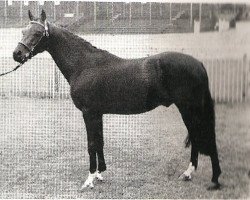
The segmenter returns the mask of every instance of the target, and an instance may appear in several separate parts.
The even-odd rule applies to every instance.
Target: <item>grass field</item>
[[[151,112],[140,115],[123,116],[119,115],[105,115],[104,120],[105,153],[108,170],[103,173],[106,183],[96,183],[93,190],[78,191],[88,174],[88,159],[85,127],[80,112],[76,110],[70,100],[60,100],[19,98],[0,98],[0,130],[1,134],[0,141],[0,198],[159,198],[249,198],[250,148],[250,107],[247,103],[238,105],[216,104],[217,125],[216,126],[219,155],[223,172],[220,179],[223,186],[222,190],[210,192],[205,189],[211,178],[211,164],[208,157],[200,156],[198,169],[193,175],[193,180],[189,182],[178,181],[178,177],[187,167],[189,163],[190,149],[185,149],[183,144],[187,131],[175,106],[167,108],[160,107]]]

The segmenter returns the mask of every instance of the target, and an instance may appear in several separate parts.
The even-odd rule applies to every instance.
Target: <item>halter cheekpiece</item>
[[[48,23],[45,19],[45,21],[43,25],[42,23],[35,21],[30,21],[30,24],[37,24],[43,27],[44,27],[45,31],[44,32],[44,36],[49,37]]]

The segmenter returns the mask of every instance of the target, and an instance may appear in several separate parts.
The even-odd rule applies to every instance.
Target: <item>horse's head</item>
[[[44,10],[42,10],[40,18],[34,18],[34,17],[30,11],[28,12],[30,21],[28,27],[25,28],[22,32],[23,36],[21,42],[19,42],[13,53],[13,56],[14,60],[20,63],[23,63],[38,53],[43,52],[46,48],[48,44],[49,36],[48,23],[46,20],[46,14]]]

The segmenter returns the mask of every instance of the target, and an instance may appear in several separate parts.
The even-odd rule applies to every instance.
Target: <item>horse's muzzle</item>
[[[17,62],[21,63],[23,59],[22,56],[22,52],[19,50],[15,50],[13,53],[13,59]]]
[[[23,56],[21,51],[19,50],[15,50],[13,53],[13,58],[15,61],[23,64],[24,63],[29,59],[31,58],[31,54],[29,53],[28,53],[24,56]]]

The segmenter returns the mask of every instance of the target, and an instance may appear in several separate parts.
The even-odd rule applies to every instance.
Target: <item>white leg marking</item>
[[[190,163],[187,170],[184,172],[184,175],[190,179],[191,179],[191,175],[192,173],[195,169],[195,168],[192,164],[192,162],[190,162]]]
[[[96,177],[96,172],[92,174],[90,172],[89,175],[87,179],[81,188],[82,189],[89,187],[89,188],[93,188],[94,186],[93,182]]]
[[[99,171],[98,172],[97,170],[96,175],[97,180],[102,181],[103,181],[104,178],[103,177]]]
[[[192,172],[196,169],[195,168],[192,164],[192,162],[190,162],[190,163],[187,170],[179,177],[179,179],[186,180],[191,180],[192,177],[191,176]]]
[[[100,181],[103,181],[104,179],[100,172],[98,171],[96,171],[96,172],[92,174],[90,172],[88,177],[87,179],[83,185],[82,185],[81,189],[88,188],[86,187],[92,188],[94,187],[93,180],[94,182],[95,178]]]

